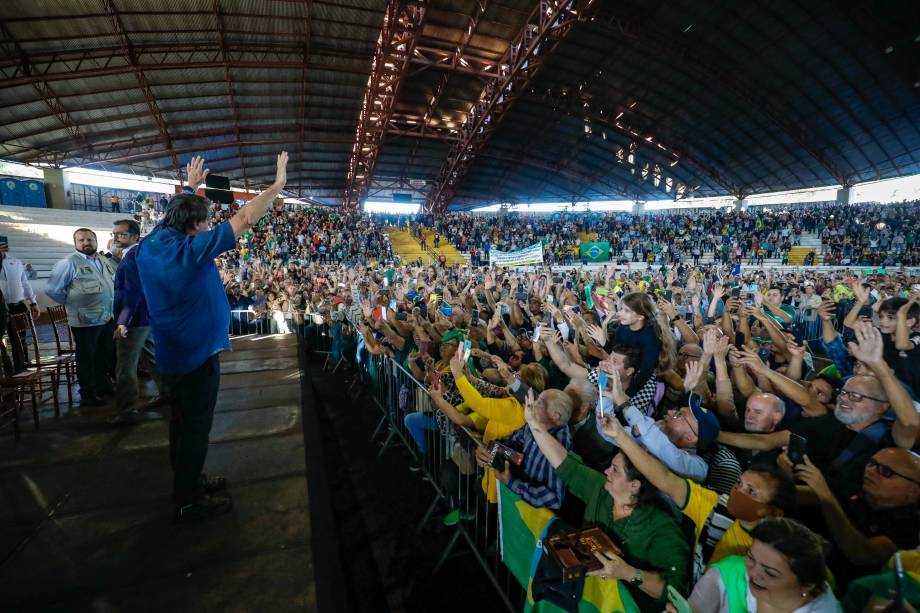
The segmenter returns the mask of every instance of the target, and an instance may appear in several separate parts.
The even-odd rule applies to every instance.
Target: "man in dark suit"
[[[139,400],[137,371],[139,362],[143,360],[146,368],[153,376],[159,389],[159,380],[155,365],[153,335],[148,319],[147,308],[138,273],[135,247],[140,243],[140,227],[133,219],[118,220],[114,225],[112,250],[114,259],[120,260],[114,276],[114,313],[116,321],[114,336],[117,354],[116,371],[115,406],[117,413],[110,421],[113,425],[132,423],[139,417],[142,408],[151,408],[159,403],[161,399],[155,398],[141,407]]]

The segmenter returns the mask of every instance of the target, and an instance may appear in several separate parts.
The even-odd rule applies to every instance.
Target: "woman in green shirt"
[[[654,602],[665,603],[667,584],[683,593],[687,592],[690,567],[691,549],[673,515],[666,510],[657,491],[632,465],[624,454],[618,453],[604,474],[585,466],[577,455],[569,452],[535,419],[535,411],[543,410],[529,394],[525,406],[525,419],[540,450],[565,484],[569,493],[585,501],[584,523],[596,523],[605,527],[623,551],[622,557],[612,553],[597,556],[604,564],[604,568],[591,574],[609,579],[618,579],[625,583],[644,611]]]

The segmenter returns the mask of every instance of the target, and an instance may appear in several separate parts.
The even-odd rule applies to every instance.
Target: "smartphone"
[[[566,281],[565,284],[566,289],[567,289],[571,290],[573,286],[572,283],[572,281]]]
[[[444,303],[441,307],[441,313],[446,317],[451,317],[452,315],[452,307],[449,303]]]
[[[547,294],[546,297],[546,302],[549,304],[553,304],[554,300],[553,295],[551,294]]]
[[[799,434],[791,433],[787,452],[789,458],[793,465],[803,464],[804,460],[804,457],[807,451],[807,439]]]
[[[734,287],[733,289],[732,287],[730,294],[731,298],[735,298],[735,299],[739,298],[740,294],[740,287]]]
[[[468,355],[470,353],[472,346],[472,342],[470,339],[466,339],[463,344],[464,350],[464,355]]]
[[[428,310],[427,305],[425,302],[421,302],[419,305],[420,312],[420,316],[424,319],[428,319]]]
[[[528,296],[526,292],[522,291],[518,291],[515,296],[515,299],[518,301],[526,302],[528,298]]]
[[[744,334],[740,332],[736,332],[735,339],[735,345],[737,349],[742,350],[745,345],[745,338]]]
[[[389,278],[385,276],[384,275],[383,282],[383,286],[385,287],[389,287]]]
[[[601,410],[602,414],[604,413],[603,409],[604,405],[603,400],[603,393],[607,386],[608,380],[609,378],[607,373],[602,371],[598,371],[598,406]]]
[[[480,314],[479,309],[473,308],[471,311],[471,326],[475,326],[479,325],[479,318]]]
[[[672,300],[673,296],[673,290],[668,289],[663,291],[663,296],[665,300],[670,301]]]
[[[532,337],[532,341],[535,342],[539,341],[540,339],[543,324],[542,323],[538,323],[535,325],[535,329]]]

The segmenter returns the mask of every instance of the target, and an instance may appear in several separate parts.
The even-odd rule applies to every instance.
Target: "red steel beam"
[[[489,81],[474,104],[460,132],[460,140],[451,149],[437,177],[425,206],[427,211],[442,211],[446,209],[459,183],[467,173],[475,157],[518,97],[524,92],[547,58],[571,30],[576,22],[595,6],[595,0],[538,0],[522,29],[511,42],[503,58],[501,70],[502,78]]]
[[[150,111],[151,116],[156,124],[166,148],[169,152],[172,165],[178,177],[180,174],[180,167],[177,155],[173,149],[173,142],[159,108],[149,82],[146,77],[143,70],[138,67],[131,43],[122,25],[116,8],[111,0],[103,0],[105,11],[109,16],[113,31],[119,38],[124,55],[130,65]]]
[[[488,7],[489,0],[477,0],[477,9],[475,14],[470,18],[469,23],[463,34],[459,43],[453,53],[452,62],[459,64],[463,59],[467,48],[478,26]],[[450,79],[452,73],[448,71],[443,74],[436,87],[434,92],[427,102],[425,111],[420,120],[423,134],[427,128],[435,109],[439,106],[441,97]],[[416,140],[403,166],[402,174],[406,175],[415,159],[421,140]],[[500,75],[497,67],[491,66],[489,75],[496,78]],[[417,45],[416,54],[424,52]]]
[[[367,193],[368,185],[374,171],[382,142],[403,80],[413,56],[416,42],[421,33],[428,7],[428,0],[389,0],[386,10],[363,100],[347,175],[346,188],[343,200],[346,207],[357,208]]]

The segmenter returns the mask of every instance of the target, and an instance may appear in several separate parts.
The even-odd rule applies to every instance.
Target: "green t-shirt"
[[[684,538],[676,519],[661,508],[651,505],[638,506],[628,518],[613,520],[613,499],[605,489],[606,476],[584,465],[580,457],[570,451],[562,464],[557,468],[557,472],[571,494],[584,501],[586,505],[583,520],[585,524],[595,523],[603,525],[622,549],[624,561],[639,569],[658,571],[666,583],[673,586],[681,593],[688,592],[691,555],[690,545]],[[651,610],[653,599],[637,588],[630,585],[630,592],[644,610]],[[666,599],[666,591],[658,601],[663,603]]]

